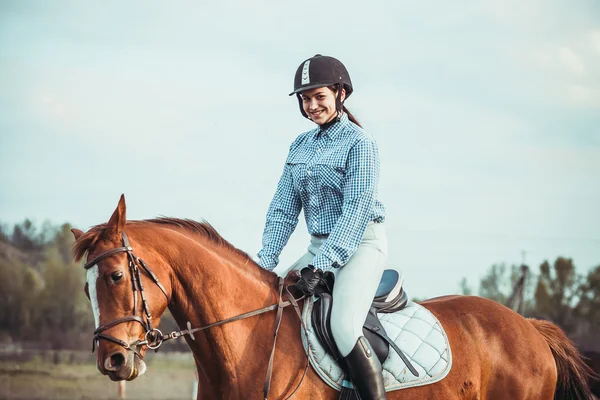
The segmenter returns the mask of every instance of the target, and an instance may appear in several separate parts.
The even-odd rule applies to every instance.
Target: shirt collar
[[[339,121],[328,126],[327,128],[323,129],[321,127],[317,128],[316,136],[317,138],[321,136],[326,137],[333,139],[337,133],[338,133],[348,124],[349,120],[347,113],[343,113]]]

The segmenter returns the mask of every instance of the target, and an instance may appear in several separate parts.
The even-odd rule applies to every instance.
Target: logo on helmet
[[[309,84],[310,82],[309,68],[310,60],[307,60],[304,64],[302,72],[302,77],[301,84],[304,85]]]

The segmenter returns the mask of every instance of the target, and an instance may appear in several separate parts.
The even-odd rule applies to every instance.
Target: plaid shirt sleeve
[[[302,207],[300,198],[294,188],[291,173],[286,163],[274,196],[267,212],[266,221],[262,239],[262,248],[258,254],[260,266],[268,270],[272,270],[279,264],[279,256],[297,225],[298,221],[298,217]]]
[[[342,183],[343,199],[342,214],[336,223],[328,238],[322,245],[319,253],[313,260],[313,266],[326,271],[336,267],[343,267],[359,246],[367,225],[372,217],[371,213],[375,202],[380,169],[378,151],[376,143],[369,138],[363,138],[350,149],[348,156],[346,174]]]

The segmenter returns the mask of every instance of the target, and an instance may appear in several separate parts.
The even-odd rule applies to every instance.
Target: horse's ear
[[[107,232],[112,236],[116,238],[120,238],[125,226],[126,220],[126,207],[124,195],[122,193],[117,207],[113,213],[107,225]]]
[[[74,236],[75,240],[77,241],[84,233],[84,232],[78,229],[74,228],[72,228],[71,231]]]

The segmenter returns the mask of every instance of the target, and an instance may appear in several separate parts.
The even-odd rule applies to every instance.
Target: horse
[[[85,291],[91,303],[96,326],[92,345],[97,351],[97,369],[114,381],[134,379],[145,371],[144,357],[148,349],[158,349],[163,340],[183,336],[193,353],[198,375],[198,399],[247,399],[267,397],[284,398],[293,394],[295,398],[324,400],[337,398],[338,392],[327,385],[307,364],[307,355],[300,337],[302,324],[298,316],[298,307],[284,307],[297,301],[290,297],[285,303],[282,299],[282,279],[272,272],[263,269],[244,252],[227,241],[207,222],[165,217],[127,222],[125,199],[123,195],[107,223],[96,225],[86,232],[74,228],[73,256],[76,261],[86,258],[86,278]],[[590,394],[587,382],[589,371],[575,347],[558,326],[546,321],[527,319],[498,303],[481,297],[452,295],[430,299],[420,303],[437,317],[444,327],[452,348],[453,364],[447,376],[437,383],[389,392],[388,399],[512,399],[588,399]],[[155,328],[167,306],[182,331],[164,335]],[[284,286],[292,284],[288,277]]]

